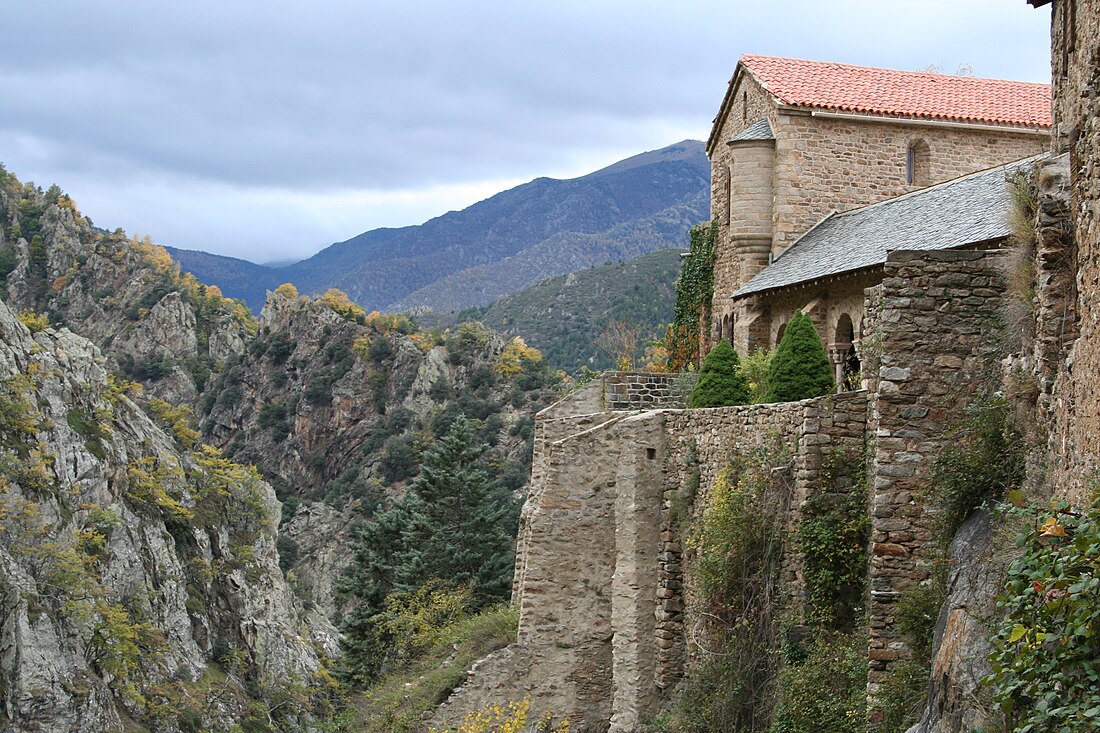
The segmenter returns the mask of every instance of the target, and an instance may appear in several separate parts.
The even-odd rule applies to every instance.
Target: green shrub
[[[1016,540],[1023,553],[1010,567],[1004,593],[997,605],[1005,616],[992,640],[994,649],[990,657],[993,673],[985,679],[1006,717],[1006,729],[1018,733],[1049,731],[1084,733],[1100,728],[1100,608],[1100,495],[1085,509],[1074,508],[1062,501],[1046,507],[1010,509],[1009,514],[1024,518],[1029,524]]]
[[[748,383],[749,391],[749,402],[753,404],[765,403],[768,390],[768,375],[771,361],[774,351],[759,349],[748,354],[741,362],[742,371]]]
[[[284,534],[279,534],[277,542],[277,549],[279,557],[279,565],[281,570],[285,573],[298,561],[299,555],[299,545],[294,539]]]
[[[778,574],[783,550],[784,487],[781,474],[770,469],[784,457],[777,451],[761,451],[757,456],[722,471],[710,489],[706,511],[691,529],[687,543],[687,559],[700,625],[692,634],[699,648],[700,663],[686,681],[669,712],[656,725],[658,730],[698,733],[766,732],[774,701],[778,661],[778,624],[775,615]]]
[[[787,664],[780,674],[778,704],[771,733],[864,733],[866,729],[866,638],[861,634],[847,635],[825,635],[813,641],[805,660]]]
[[[417,474],[419,470],[420,452],[420,446],[417,436],[410,434],[390,437],[385,442],[383,452],[379,466],[382,476],[387,483],[392,483],[409,478]]]
[[[875,706],[881,717],[877,729],[879,733],[904,733],[919,720],[926,706],[929,681],[929,669],[927,665],[917,661],[907,661],[894,664],[883,679],[875,698]]]
[[[810,318],[801,312],[796,312],[786,328],[782,339],[776,349],[769,365],[767,402],[784,402],[801,400],[828,394],[834,390],[833,370],[823,344]]]
[[[941,508],[938,530],[942,543],[947,543],[973,510],[989,500],[1002,498],[1023,479],[1024,471],[1024,438],[1012,423],[1012,405],[1001,396],[979,400],[967,408],[965,419],[950,433],[946,448],[934,461],[931,473],[932,493],[935,505]]]
[[[815,626],[838,630],[848,628],[857,620],[867,571],[867,548],[870,526],[863,490],[858,487],[847,494],[825,493],[810,497],[802,507],[797,533],[797,543],[803,557],[803,571],[808,599],[808,621]]]
[[[749,388],[736,351],[728,341],[722,340],[706,355],[700,372],[699,379],[689,398],[689,407],[695,408],[718,407],[745,404],[749,398]]]
[[[11,248],[5,246],[0,248],[0,281],[4,281],[7,277],[16,267],[18,263],[18,259]]]

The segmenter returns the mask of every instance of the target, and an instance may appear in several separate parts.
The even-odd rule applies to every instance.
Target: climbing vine
[[[717,223],[709,222],[694,226],[690,232],[690,250],[683,260],[681,271],[676,283],[677,293],[673,322],[666,333],[665,346],[668,352],[668,371],[683,371],[699,362],[700,324],[710,322],[714,283],[714,268],[717,246]]]

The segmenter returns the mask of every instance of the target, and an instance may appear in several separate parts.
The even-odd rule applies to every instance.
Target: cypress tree
[[[767,402],[778,402],[795,401],[828,394],[834,390],[833,370],[823,344],[810,318],[802,312],[797,312],[788,324],[769,366]]]
[[[722,340],[706,356],[700,371],[699,379],[689,398],[689,407],[718,407],[745,404],[749,399],[749,388],[747,380],[742,370],[737,352],[728,341]]]

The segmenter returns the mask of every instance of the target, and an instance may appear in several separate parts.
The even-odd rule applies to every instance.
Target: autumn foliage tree
[[[623,371],[633,370],[635,357],[641,337],[641,327],[636,324],[629,323],[620,320],[610,323],[596,339],[595,343],[599,348],[612,358],[616,369]]]

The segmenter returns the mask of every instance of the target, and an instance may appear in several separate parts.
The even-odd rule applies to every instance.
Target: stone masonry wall
[[[965,130],[946,127],[873,123],[812,117],[804,113],[779,114],[776,129],[774,236],[773,253],[777,255],[832,210],[846,210],[886,199],[983,169],[1046,152],[1049,146],[1049,136],[996,130]],[[911,141],[923,139],[930,147],[928,178],[919,187],[906,184],[907,150]]]
[[[521,522],[514,601],[520,609],[519,642],[478,663],[468,682],[438,711],[433,724],[454,723],[466,712],[486,704],[531,696],[532,712],[569,716],[574,731],[636,731],[645,717],[654,715],[685,671],[689,658],[685,630],[695,620],[685,604],[682,539],[669,519],[673,498],[697,474],[700,488],[692,512],[700,514],[716,475],[729,462],[777,443],[786,449],[785,466],[791,484],[789,529],[794,527],[796,509],[813,491],[850,489],[850,474],[823,471],[839,451],[853,466],[861,462],[866,409],[864,393],[850,393],[794,403],[697,410],[659,410],[560,417],[539,413],[532,487]],[[783,567],[784,594],[800,602],[798,560],[792,557]]]
[[[892,663],[910,657],[896,626],[895,605],[902,592],[917,587],[928,579],[935,508],[926,503],[930,465],[950,438],[949,430],[963,418],[966,408],[998,377],[998,335],[1002,328],[1003,253],[992,251],[944,251],[940,252],[893,252],[886,262],[877,317],[881,330],[881,355],[872,421],[876,432],[872,470],[872,539],[870,565],[870,691],[872,696]]]
[[[777,463],[773,468],[786,477],[790,492],[785,499],[787,536],[792,536],[797,526],[799,508],[812,496],[824,491],[846,493],[852,489],[865,461],[866,392],[850,392],[801,402],[668,412],[665,427],[668,438],[665,468],[664,512],[662,516],[661,574],[656,615],[659,658],[657,686],[662,691],[673,689],[698,651],[686,647],[699,620],[690,601],[690,584],[684,573],[683,540],[678,531],[671,508],[685,497],[685,488],[699,487],[691,503],[691,515],[701,516],[709,499],[710,490],[721,470],[737,459],[764,454]],[[805,601],[800,558],[790,545],[785,550],[780,582],[783,608],[800,619]]]
[[[898,634],[894,611],[899,594],[928,580],[934,510],[924,501],[930,467],[970,403],[995,376],[1003,292],[1002,253],[976,251],[892,252],[880,286],[869,289],[861,337],[870,373],[866,382],[875,392],[850,392],[794,403],[691,410],[605,411],[580,415],[605,388],[587,388],[538,415],[531,492],[521,517],[514,598],[520,612],[518,642],[478,663],[468,680],[438,712],[433,724],[456,723],[467,712],[486,704],[530,697],[532,712],[568,716],[575,732],[630,733],[656,712],[701,652],[692,642],[696,628],[681,522],[674,521],[674,506],[687,504],[692,517],[702,514],[718,473],[740,457],[759,456],[765,449],[789,488],[783,500],[788,535],[797,529],[800,508],[816,493],[852,491],[868,457],[869,507],[871,513],[869,691],[873,696],[889,667],[909,654]],[[784,609],[796,620],[806,603],[800,556],[790,546],[785,549],[780,578]],[[650,384],[634,374],[617,383]]]
[[[1069,152],[1070,206],[1061,228],[1072,235],[1071,253],[1076,283],[1051,283],[1047,290],[1060,290],[1063,297],[1074,298],[1076,315],[1069,327],[1077,338],[1061,363],[1053,392],[1052,479],[1061,494],[1077,501],[1086,501],[1100,465],[1100,333],[1100,152],[1100,0],[1060,0],[1052,5],[1052,52],[1055,128],[1054,153]],[[1040,281],[1040,297],[1044,296],[1044,283]]]
[[[635,372],[607,372],[602,376],[604,409],[612,411],[623,410],[653,409],[660,407],[683,407],[687,396],[694,387],[694,375],[659,373]]]

